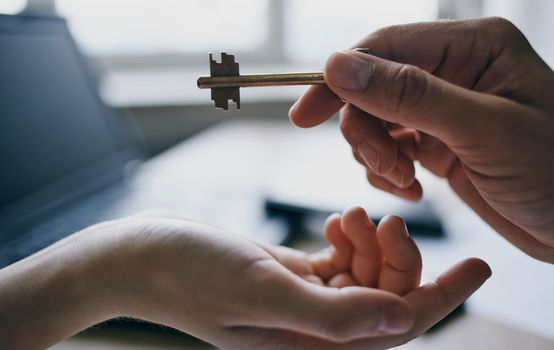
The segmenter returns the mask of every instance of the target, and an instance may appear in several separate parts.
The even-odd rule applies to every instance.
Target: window
[[[27,5],[27,0],[4,0],[0,1],[0,14],[15,14],[19,13],[24,10]]]
[[[162,54],[175,53],[188,54],[207,51],[222,47],[232,47],[241,51],[254,50],[260,48],[268,39],[269,31],[267,18],[269,7],[269,0],[252,1],[248,0],[191,0],[187,1],[177,0],[116,0],[56,0],[56,10],[59,15],[68,19],[71,30],[86,53],[96,56],[104,56]]]
[[[309,63],[317,63],[334,51],[348,48],[357,41],[373,31],[386,26],[410,22],[425,21],[436,19],[438,15],[438,0],[420,0],[416,1],[398,0],[362,0],[289,0],[285,9],[285,49],[287,57],[296,62]]]
[[[305,63],[319,62],[331,52],[346,47],[373,30],[396,23],[430,20],[437,18],[439,0],[389,0],[385,2],[381,0],[213,0],[116,0],[55,0],[56,13],[68,19],[71,30],[85,52],[108,63],[127,67],[139,64],[151,66],[172,63],[179,65],[195,62],[205,62],[206,52],[230,51],[238,55],[242,61]]]

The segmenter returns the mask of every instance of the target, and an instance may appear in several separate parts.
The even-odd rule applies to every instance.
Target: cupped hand
[[[351,51],[336,53],[329,58],[324,72],[327,86],[311,87],[291,109],[290,117],[295,124],[305,127],[317,125],[341,110],[341,128],[345,137],[351,145],[356,159],[365,166],[369,182],[376,187],[410,200],[419,200],[423,190],[416,178],[413,163],[417,161],[433,173],[448,180],[451,187],[473,210],[508,240],[533,257],[550,262],[554,261],[554,164],[554,73],[533,50],[522,34],[508,21],[496,17],[476,20],[435,22],[396,26],[379,30],[360,41],[354,46],[369,48],[369,54]]]
[[[175,217],[138,216],[108,224],[122,228],[132,254],[125,254],[123,273],[118,279],[120,287],[115,294],[121,296],[121,314],[143,319],[177,328],[226,349],[256,348],[261,349],[303,348],[385,349],[405,342],[419,335],[441,319],[473,293],[491,275],[488,266],[478,259],[469,259],[454,266],[434,282],[419,287],[420,259],[417,248],[407,236],[403,223],[399,218],[391,217],[383,221],[376,229],[358,207],[345,212],[342,217],[332,216],[327,223],[326,233],[334,246],[329,252],[312,255],[286,248],[263,246],[216,228]]]
[[[362,208],[358,207],[352,207],[345,210],[343,214],[333,214],[326,221],[324,229],[325,235],[330,244],[329,248],[309,255],[287,247],[264,247],[274,258],[294,273],[311,282],[331,287],[341,288],[349,286],[358,286],[374,288],[394,293],[402,296],[419,287],[422,267],[422,259],[418,248],[410,236],[403,220],[396,216],[388,216],[382,219],[376,227]]]

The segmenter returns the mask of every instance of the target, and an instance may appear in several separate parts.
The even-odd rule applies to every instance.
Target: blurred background
[[[227,112],[214,110],[209,91],[196,88],[196,77],[209,74],[208,52],[235,54],[242,73],[318,71],[332,52],[346,48],[373,31],[388,25],[430,20],[502,16],[516,24],[547,63],[554,67],[554,1],[546,0],[247,0],[0,0],[0,13],[12,14],[22,13],[59,16],[67,19],[71,33],[96,74],[102,99],[133,122],[142,137],[148,156],[154,156],[183,141],[190,145],[182,148],[189,155],[177,160],[175,175],[188,184],[185,192],[168,185],[167,192],[189,195],[188,217],[203,219],[206,212],[213,212],[216,201],[222,214],[230,206],[260,209],[258,202],[248,197],[262,196],[308,207],[340,210],[347,204],[358,204],[368,198],[386,213],[398,213],[398,200],[390,210],[385,204],[391,198],[370,189],[333,122],[321,128],[302,130],[291,127],[287,120],[287,111],[306,87],[241,89],[242,110],[238,113],[232,104]],[[466,308],[474,317],[459,326],[463,331],[449,331],[448,349],[464,349],[473,344],[480,349],[544,349],[554,347],[554,282],[552,266],[531,259],[501,238],[453,195],[445,183],[418,169],[418,175],[425,187],[425,203],[431,203],[446,236],[418,238],[426,266],[424,270],[428,277],[436,276],[448,266],[468,256],[480,256],[492,266],[493,277],[468,303]],[[209,218],[209,222],[228,228],[241,227],[246,220],[232,212],[233,217]],[[405,349],[440,349],[445,347],[442,338],[429,338]],[[196,139],[190,137],[228,120],[240,123]],[[73,342],[58,349],[74,349]],[[187,169],[185,164],[196,164],[198,169]],[[320,236],[318,245],[325,245]],[[163,158],[175,163],[172,157]]]
[[[554,32],[554,2],[549,0],[417,0],[363,0],[260,0],[256,1],[242,0],[117,0],[0,0],[0,13],[12,14],[21,12],[49,14],[65,17],[69,22],[71,31],[83,51],[90,59],[100,78],[102,98],[110,105],[128,112],[141,130],[150,153],[155,154],[194,133],[224,119],[235,118],[237,113],[220,113],[212,109],[208,91],[201,91],[196,88],[195,77],[208,74],[208,52],[218,53],[224,51],[236,54],[243,73],[258,72],[311,71],[319,69],[332,51],[347,48],[362,37],[375,30],[388,25],[445,18],[463,18],[495,15],[509,18],[525,33],[535,48],[550,65],[554,65],[554,45],[551,45]],[[303,88],[292,88],[243,89],[243,116],[258,116],[263,110],[264,118],[284,118],[287,110]]]

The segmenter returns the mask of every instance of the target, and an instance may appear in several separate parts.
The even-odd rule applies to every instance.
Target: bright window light
[[[288,58],[289,62],[309,65],[320,64],[331,52],[346,48],[373,31],[385,26],[402,23],[435,20],[438,15],[439,0],[230,0],[69,0],[55,0],[57,14],[68,19],[72,32],[85,52],[94,56],[154,56],[162,54],[204,54],[209,51],[228,51],[239,55],[243,60],[246,52],[266,61],[267,55],[258,55],[274,48],[276,56]],[[281,6],[273,6],[274,1],[282,2]]]
[[[67,18],[72,32],[80,45],[87,53],[98,56],[123,55],[140,55],[202,53],[212,50],[216,51],[222,48],[230,48],[235,51],[256,49],[266,42],[269,34],[269,0],[190,0],[186,1],[178,0],[56,0],[56,10],[59,15]]]
[[[368,34],[380,28],[396,24],[434,20],[438,17],[439,0],[363,0],[289,0],[287,4],[285,20],[286,38],[285,45],[287,56],[295,61],[308,63],[317,62],[322,58],[326,58],[331,52],[347,48]]]
[[[15,14],[19,13],[24,10],[27,5],[27,0],[1,0],[0,3],[0,13],[3,14]]]

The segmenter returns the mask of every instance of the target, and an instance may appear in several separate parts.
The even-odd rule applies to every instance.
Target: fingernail
[[[288,115],[290,120],[292,121],[292,115],[295,111],[295,108],[296,110],[298,103],[298,99],[289,109]]]
[[[385,310],[384,317],[383,317],[379,326],[379,331],[386,333],[402,333],[406,331],[411,327],[412,323],[411,316],[409,312],[405,307],[398,305],[389,305]]]
[[[403,221],[403,233],[405,238],[409,238],[410,236],[409,232],[406,225],[405,221]]]
[[[360,156],[366,164],[373,172],[378,173],[379,163],[379,154],[377,150],[369,144],[365,143],[358,146],[357,151]]]
[[[403,176],[401,172],[398,167],[395,167],[393,170],[387,177],[393,184],[401,188],[404,187],[403,182]]]
[[[368,48],[355,48],[351,50],[353,51],[360,52],[366,54],[370,54],[371,52],[372,51]]]
[[[330,57],[327,63],[326,70],[326,77],[335,85],[343,89],[351,91],[359,91],[364,90],[368,83],[373,70],[374,64],[346,52],[337,52]]]

